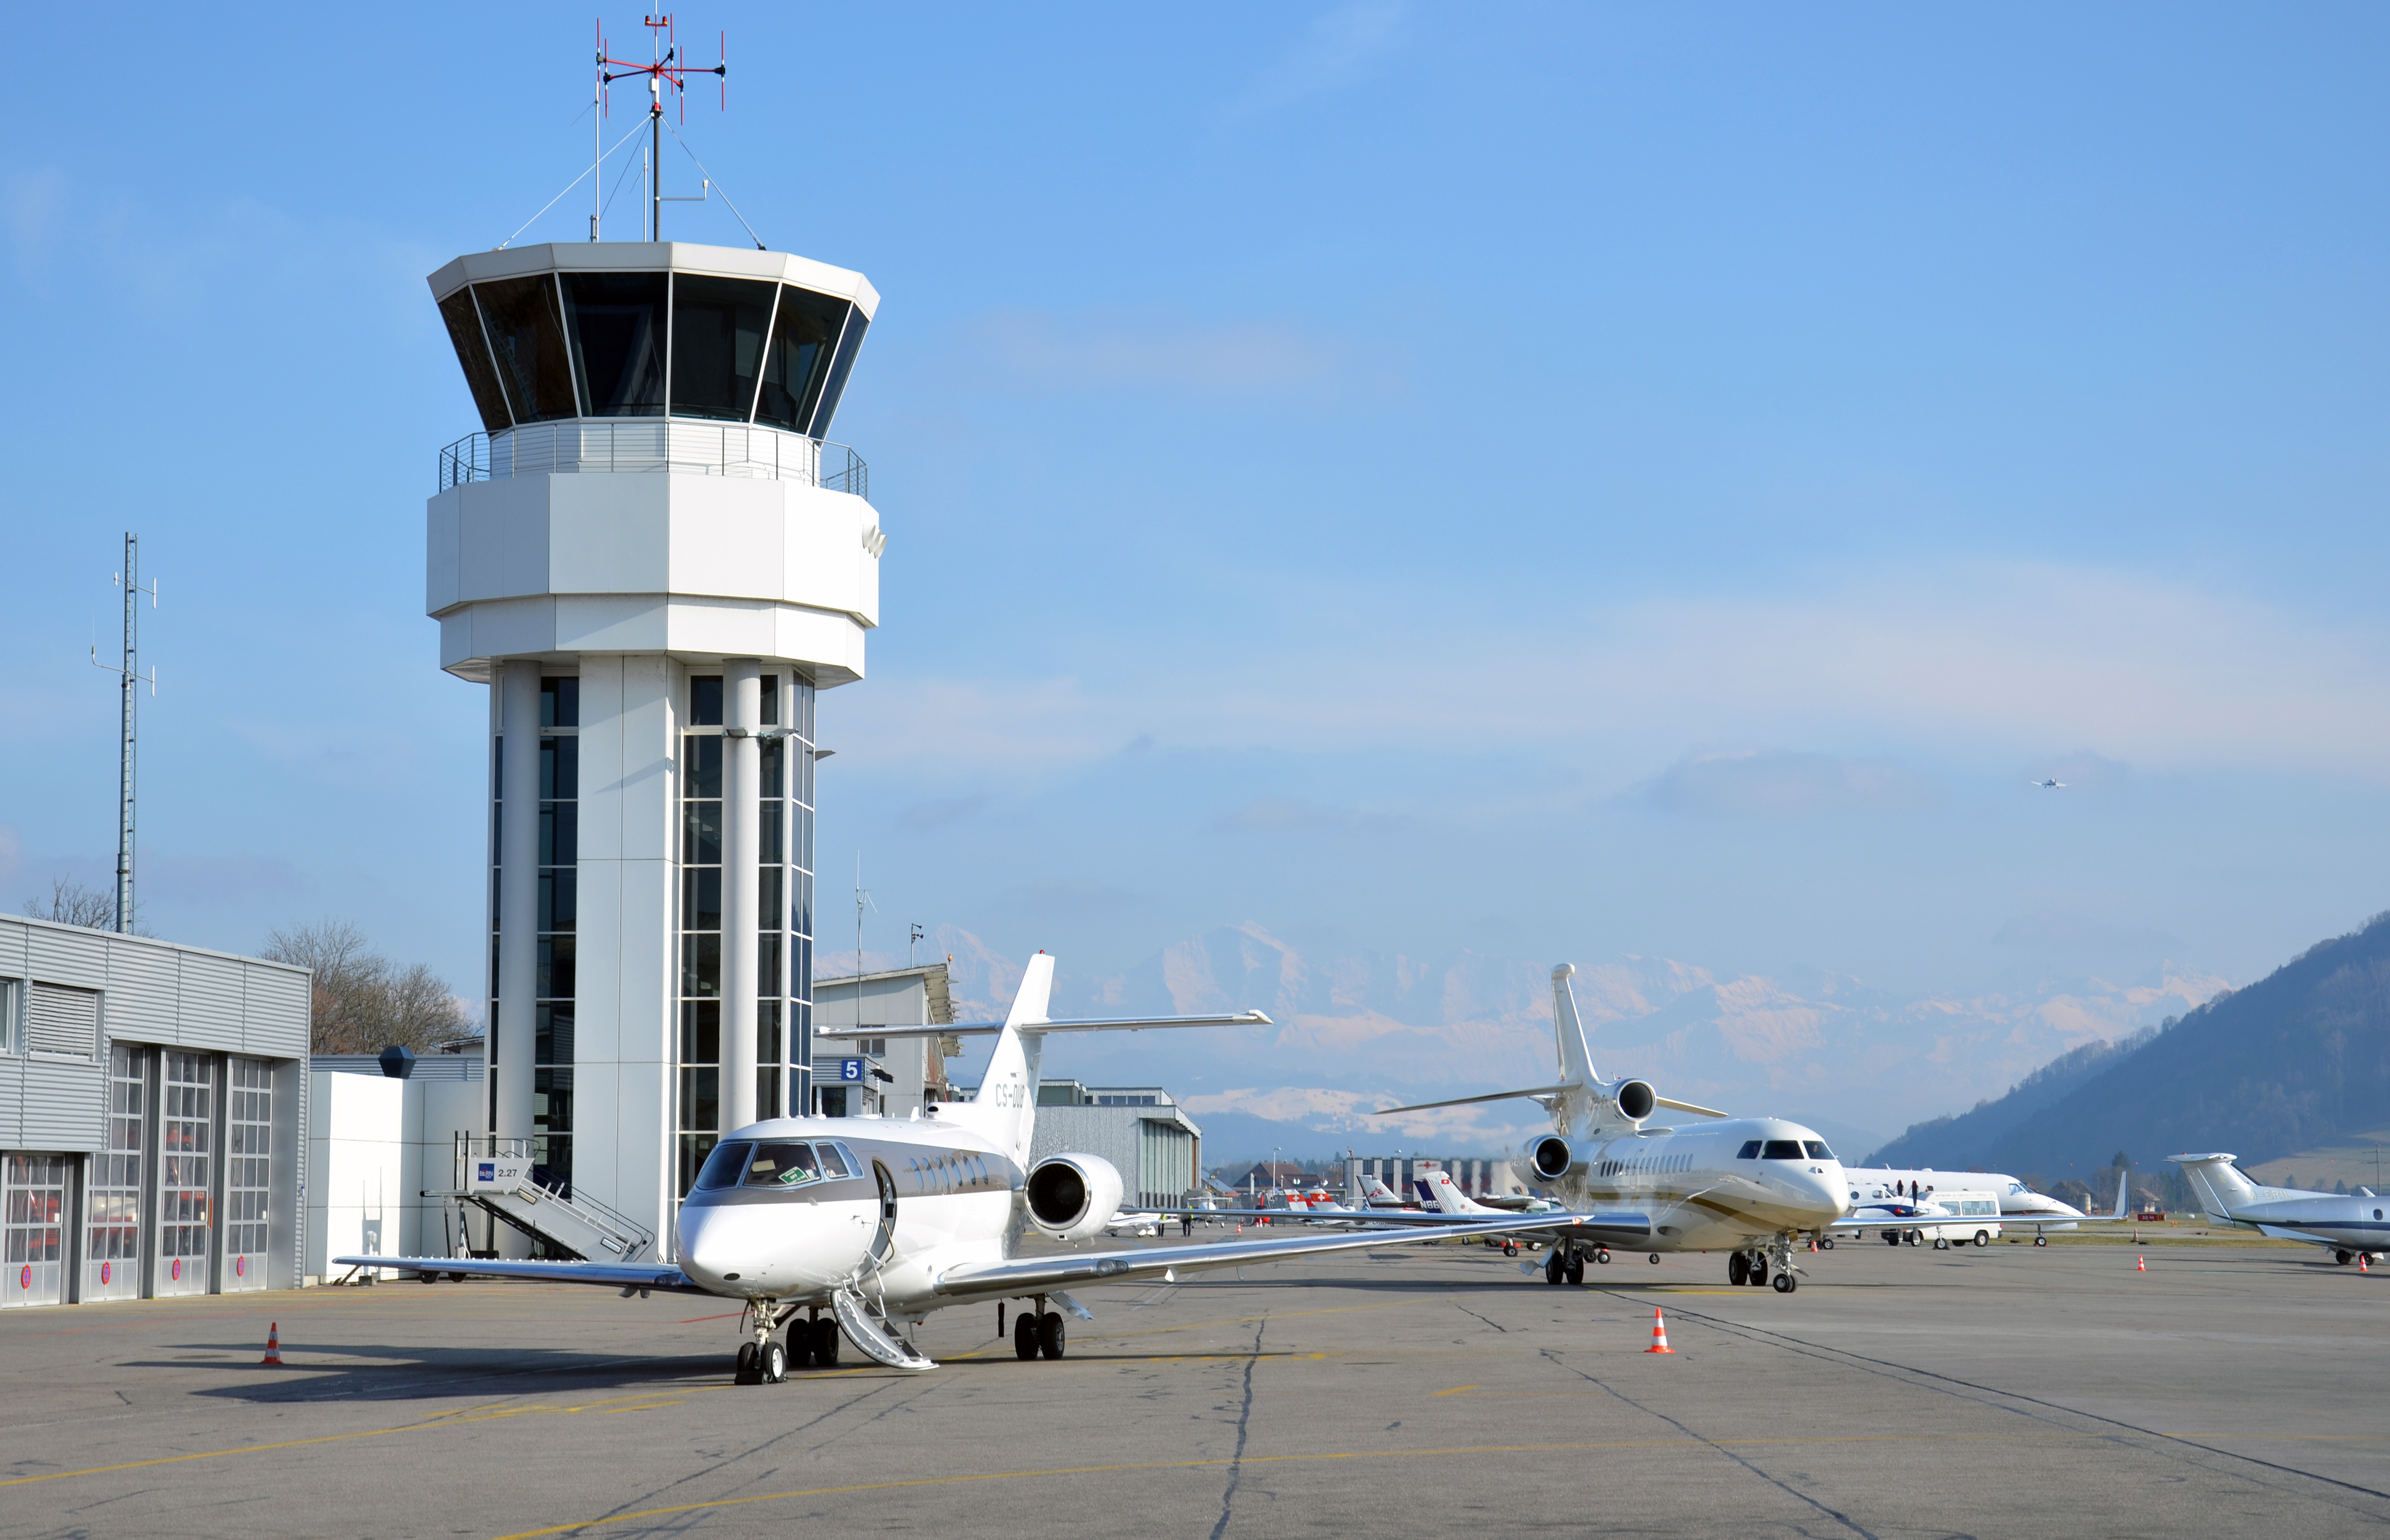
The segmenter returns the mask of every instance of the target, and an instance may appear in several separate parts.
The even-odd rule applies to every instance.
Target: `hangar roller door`
[[[64,1155],[10,1154],[0,1166],[0,1187],[5,1187],[5,1237],[0,1237],[0,1253],[5,1253],[5,1277],[0,1277],[0,1307],[60,1303],[62,1296],[62,1226],[71,1160]]]

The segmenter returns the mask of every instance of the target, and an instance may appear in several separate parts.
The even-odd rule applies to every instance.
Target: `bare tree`
[[[373,950],[359,929],[345,921],[330,920],[270,932],[263,956],[314,970],[310,1029],[314,1052],[336,1054],[374,1053],[392,1045],[422,1050],[474,1034],[472,1022],[445,982],[421,963],[400,969]]]
[[[54,922],[106,930],[114,929],[115,901],[113,892],[64,878],[53,879],[51,897],[46,905],[37,899],[26,901],[22,907],[27,916]]]

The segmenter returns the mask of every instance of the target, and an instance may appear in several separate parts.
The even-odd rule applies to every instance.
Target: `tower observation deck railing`
[[[443,492],[468,482],[544,473],[675,473],[789,481],[868,498],[867,465],[852,447],[776,430],[741,424],[675,418],[634,421],[572,419],[523,426],[496,433],[474,432],[441,450],[438,490]]]

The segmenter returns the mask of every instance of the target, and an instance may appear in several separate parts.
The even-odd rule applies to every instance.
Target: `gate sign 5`
[[[859,1058],[843,1058],[839,1062],[839,1079],[844,1083],[862,1083],[866,1078],[867,1059]]]

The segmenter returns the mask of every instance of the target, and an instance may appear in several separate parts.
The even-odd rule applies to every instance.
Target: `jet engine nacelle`
[[[1049,1157],[1032,1169],[1025,1181],[1025,1199],[1030,1220],[1042,1233],[1060,1240],[1078,1240],[1099,1234],[1117,1213],[1124,1193],[1124,1182],[1116,1168],[1105,1159],[1091,1154],[1065,1153]]]
[[[1556,1135],[1548,1135],[1529,1140],[1523,1152],[1531,1168],[1539,1178],[1547,1182],[1559,1180],[1576,1166],[1573,1149],[1567,1139]]]
[[[1657,1105],[1656,1092],[1648,1083],[1638,1080],[1628,1080],[1618,1084],[1613,1099],[1622,1116],[1627,1120],[1638,1123],[1651,1115]]]

